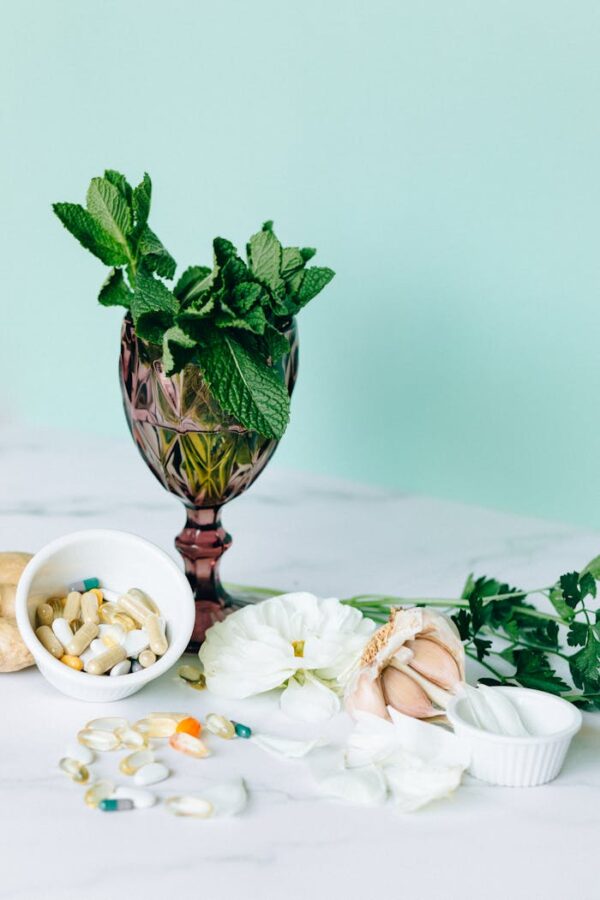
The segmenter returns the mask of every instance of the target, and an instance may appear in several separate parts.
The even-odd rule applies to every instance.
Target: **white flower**
[[[339,710],[342,686],[352,665],[374,627],[373,623],[356,610],[334,598],[320,599],[309,593],[291,593],[246,606],[210,628],[199,653],[209,690],[219,696],[239,699],[282,687],[281,707],[288,715],[308,721],[327,719]]]

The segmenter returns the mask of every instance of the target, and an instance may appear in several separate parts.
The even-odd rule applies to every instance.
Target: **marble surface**
[[[159,807],[144,812],[108,815],[86,809],[79,789],[55,768],[67,742],[88,718],[115,713],[135,719],[154,709],[189,709],[201,716],[213,708],[281,734],[301,734],[305,730],[280,716],[272,697],[238,703],[217,701],[177,683],[173,671],[130,699],[109,705],[85,704],[61,696],[33,669],[0,677],[0,899],[5,900],[93,900],[97,898],[234,897],[297,900],[405,896],[415,900],[524,897],[599,897],[594,863],[600,819],[600,715],[587,715],[560,777],[550,785],[532,789],[491,788],[468,777],[454,797],[404,817],[389,809],[356,809],[319,797],[305,763],[275,759],[241,741],[221,745],[205,762],[169,757],[175,771],[173,780],[158,787],[162,796],[242,774],[252,797],[245,813],[237,819],[207,822],[176,819]],[[223,566],[225,579],[343,596],[368,590],[420,596],[456,594],[469,571],[496,575],[525,586],[546,583],[565,569],[581,566],[600,551],[600,535],[557,524],[277,470],[275,462],[250,492],[227,508],[224,518],[235,539]],[[182,507],[153,480],[131,444],[75,436],[4,428],[0,446],[0,548],[34,551],[56,536],[79,528],[114,527],[139,533],[173,553],[172,539],[183,523]],[[105,753],[95,772],[116,775],[116,759]]]

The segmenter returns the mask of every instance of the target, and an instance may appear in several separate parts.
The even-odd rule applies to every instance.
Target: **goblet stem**
[[[204,508],[187,508],[187,517],[185,526],[175,540],[175,546],[183,558],[187,577],[194,592],[195,600],[195,625],[187,651],[197,651],[204,639],[206,630],[217,621],[222,621],[226,613],[226,607],[231,605],[231,599],[221,583],[219,573],[219,565],[222,555],[231,546],[231,537],[222,527],[220,519],[220,506]]]

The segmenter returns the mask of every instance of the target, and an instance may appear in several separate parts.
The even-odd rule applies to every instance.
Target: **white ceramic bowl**
[[[471,749],[471,761],[468,771],[475,777],[494,785],[521,787],[535,786],[549,782],[559,774],[573,736],[579,731],[582,721],[581,712],[567,701],[548,693],[519,687],[503,687],[498,689],[508,695],[517,708],[525,727],[533,734],[523,737],[505,736],[482,731],[473,724],[468,702],[464,696],[452,697],[446,712],[455,733]]]
[[[155,545],[136,535],[114,530],[84,530],[65,535],[44,546],[25,567],[18,584],[15,602],[17,624],[24,641],[31,652],[43,676],[55,687],[63,693],[81,700],[107,702],[122,699],[136,692],[170,668],[186,649],[194,624],[194,607],[192,590],[184,574],[170,557]],[[87,577],[99,577],[101,585],[116,591],[124,591],[137,586],[154,599],[166,621],[166,631],[169,644],[168,651],[151,666],[138,672],[120,676],[96,676],[74,670],[53,657],[39,641],[35,633],[35,609],[43,597],[64,595],[69,584]]]

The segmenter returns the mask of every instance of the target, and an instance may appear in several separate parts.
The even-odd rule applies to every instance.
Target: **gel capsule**
[[[111,647],[117,645],[125,646],[125,632],[122,627],[116,624],[103,624],[99,626],[100,639],[106,647]]]
[[[205,723],[206,727],[211,733],[224,739],[232,739],[235,735],[235,728],[232,722],[224,716],[210,712],[206,718]]]
[[[83,765],[86,766],[92,763],[95,759],[95,755],[93,751],[76,741],[71,741],[67,746],[65,750],[65,756],[76,760]]]
[[[119,608],[116,603],[110,602],[105,602],[99,607],[98,612],[100,622],[104,624],[113,624],[114,617],[120,613]]]
[[[127,749],[134,750],[140,750],[148,747],[148,743],[146,739],[141,733],[127,725],[114,730],[121,742],[121,745]]]
[[[85,671],[94,675],[100,675],[110,670],[114,666],[126,658],[126,653],[124,648],[119,645],[115,645],[96,657],[90,660],[85,667]]]
[[[168,811],[177,816],[182,816],[200,818],[208,818],[213,814],[214,810],[212,804],[208,801],[202,798],[191,795],[166,798],[165,805]]]
[[[178,722],[176,729],[176,733],[186,733],[195,737],[199,737],[202,727],[198,719],[190,716],[185,718]]]
[[[36,610],[37,620],[40,626],[41,625],[51,626],[54,616],[54,612],[49,603],[41,603]]]
[[[128,726],[128,721],[123,717],[110,716],[108,717],[102,717],[93,719],[86,723],[85,728],[87,729],[103,731],[114,732],[120,729]]]
[[[66,757],[60,760],[59,765],[60,769],[64,772],[76,783],[83,784],[89,780],[89,770],[77,760]]]
[[[126,614],[121,612],[118,612],[114,615],[112,624],[116,626],[120,626],[123,631],[127,633],[138,629],[138,625],[131,617]]]
[[[86,805],[92,808],[97,808],[100,802],[111,797],[115,791],[113,783],[107,780],[100,780],[91,785],[85,793],[84,797],[84,801]]]
[[[109,812],[116,811],[122,811],[134,809],[134,802],[130,799],[105,798],[99,801],[98,806],[100,810]]]
[[[146,649],[140,653],[138,658],[139,662],[143,668],[147,668],[152,665],[156,662],[156,656],[152,650]]]
[[[163,738],[168,737],[174,733],[176,728],[176,722],[172,718],[155,716],[156,717],[148,717],[141,719],[134,723],[133,728],[149,739],[156,738]]]
[[[188,733],[181,732],[172,735],[169,739],[169,745],[177,751],[198,759],[205,758],[210,755],[210,751],[201,739]]]
[[[70,591],[77,591],[81,593],[100,587],[100,582],[98,578],[88,578],[81,581],[76,582],[68,586]]]
[[[81,599],[81,594],[76,591],[71,591],[67,596],[63,612],[63,616],[69,624],[78,618],[80,613]]]
[[[202,679],[203,675],[202,671],[198,668],[186,664],[179,667],[177,673],[180,678],[189,683],[197,683]]]
[[[154,614],[150,614],[145,620],[144,627],[148,635],[151,650],[158,656],[164,655],[168,648],[168,642],[165,633],[164,624],[158,615]]]
[[[154,751],[146,748],[132,753],[121,759],[119,766],[119,770],[124,774],[129,776],[133,775],[141,768],[155,761]]]
[[[120,742],[116,734],[112,732],[85,728],[78,733],[77,738],[81,744],[93,750],[100,752],[106,752],[118,749]]]
[[[52,608],[54,617],[59,617],[63,615],[64,600],[62,598],[54,597],[47,601],[48,605]]]
[[[58,659],[60,659],[64,654],[64,648],[53,632],[50,627],[46,625],[42,625],[36,629],[36,636],[45,649]]]
[[[83,670],[84,664],[82,660],[77,656],[66,654],[60,658],[60,662],[68,666],[74,670],[79,671]]]
[[[98,625],[90,622],[82,625],[67,643],[66,648],[70,655],[79,656],[86,650],[98,633]]]
[[[81,600],[81,617],[86,625],[88,623],[98,624],[99,622],[98,601],[96,595],[91,590],[82,595]]]

